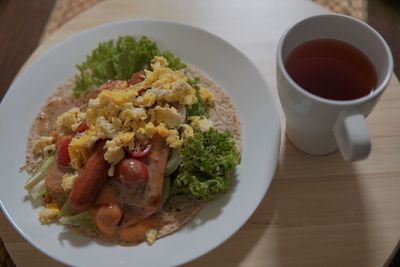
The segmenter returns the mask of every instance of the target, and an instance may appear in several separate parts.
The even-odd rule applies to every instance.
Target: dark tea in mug
[[[332,39],[315,39],[304,43],[295,48],[288,56],[285,62],[285,68],[292,79],[300,86],[307,91],[315,95],[325,98],[335,100],[353,100],[370,94],[377,87],[377,74],[370,60],[365,54],[355,47],[343,41]]]

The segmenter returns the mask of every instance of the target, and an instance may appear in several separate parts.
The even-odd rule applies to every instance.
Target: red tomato
[[[133,73],[129,81],[130,84],[133,85],[134,85],[143,81],[144,79],[144,73],[145,75],[144,71],[139,71],[134,73]]]
[[[129,158],[125,158],[116,166],[115,173],[115,177],[122,183],[127,185],[131,185],[139,183],[146,182],[148,178],[148,171],[147,167],[142,161],[134,159]]]
[[[127,152],[129,157],[134,159],[138,159],[142,157],[143,157],[148,154],[151,149],[151,144],[150,143],[146,144],[136,144],[133,150]]]
[[[89,127],[85,121],[82,121],[79,125],[76,130],[77,133],[82,133],[88,130],[89,128]]]
[[[57,156],[58,164],[64,167],[68,167],[71,161],[70,156],[68,151],[68,147],[72,139],[72,136],[61,136],[59,142],[58,141]]]

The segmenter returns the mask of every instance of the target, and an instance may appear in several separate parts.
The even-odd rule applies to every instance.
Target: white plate
[[[2,173],[0,179],[0,188],[1,208],[11,223],[23,237],[44,253],[65,264],[79,266],[112,266],[116,265],[157,266],[166,266],[182,264],[203,255],[221,244],[238,230],[248,219],[262,200],[270,184],[276,167],[280,144],[280,123],[273,99],[265,81],[253,63],[237,49],[222,39],[201,29],[174,22],[147,20],[135,20],[108,24],[84,31],[69,38],[46,53],[31,64],[13,83],[0,105],[0,169]],[[242,124],[242,140],[243,148],[242,161],[237,170],[237,176],[230,192],[218,198],[198,214],[195,219],[176,233],[157,241],[152,247],[144,243],[135,247],[123,247],[115,245],[102,244],[70,231],[59,225],[42,226],[36,217],[40,207],[33,207],[30,201],[25,200],[26,193],[23,188],[28,174],[19,172],[19,168],[24,164],[27,135],[31,123],[41,106],[52,91],[75,72],[75,65],[83,61],[86,55],[101,42],[120,35],[146,35],[157,43],[161,50],[170,50],[185,61],[197,67],[228,92],[235,104]]]

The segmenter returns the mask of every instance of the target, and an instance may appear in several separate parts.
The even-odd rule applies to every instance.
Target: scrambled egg
[[[75,131],[79,124],[84,120],[85,116],[84,112],[80,112],[79,108],[75,107],[60,115],[57,119],[55,125],[56,130],[60,133],[64,133],[70,131]]]
[[[194,132],[193,128],[189,125],[188,124],[184,124],[181,126],[182,130],[182,138],[184,142],[186,142],[188,138],[192,137],[194,136]]]
[[[179,126],[182,122],[182,115],[178,113],[177,109],[173,107],[165,107],[157,106],[153,109],[150,109],[149,112],[152,122],[157,124],[164,123],[170,128],[175,128]]]
[[[51,205],[46,205],[46,207],[41,210],[38,215],[39,219],[42,224],[49,224],[54,221],[55,221],[60,212],[59,207],[53,204],[49,204]]]
[[[123,149],[124,147],[128,147],[129,149],[133,149],[134,142],[134,135],[136,135],[132,132],[121,132],[116,136],[112,139],[106,142],[105,146],[106,150],[104,157],[110,164],[114,165],[124,158],[125,153]]]
[[[211,104],[212,103],[214,99],[214,95],[207,89],[203,87],[201,87],[199,91],[200,96],[207,104]]]
[[[81,112],[78,108],[74,108],[59,116],[56,123],[56,129],[62,132],[74,130],[84,119],[89,127],[87,131],[74,137],[69,146],[69,152],[71,159],[71,166],[78,171],[85,163],[95,142],[100,139],[106,139],[104,158],[112,165],[108,172],[111,177],[114,173],[114,168],[125,155],[125,148],[132,149],[136,138],[140,141],[149,141],[156,133],[165,138],[167,145],[172,148],[180,148],[189,137],[193,136],[193,129],[207,130],[213,125],[209,120],[201,118],[191,118],[190,124],[184,124],[186,119],[181,109],[189,108],[198,101],[195,88],[190,85],[183,71],[175,71],[169,68],[166,58],[155,56],[151,63],[152,70],[145,70],[144,78],[142,82],[130,86],[126,84],[122,86],[108,82],[106,90],[102,90],[95,99],[89,100],[88,107],[85,113]],[[200,88],[199,95],[207,103],[212,103],[214,95],[205,88]]]
[[[56,140],[51,136],[41,136],[35,141],[34,146],[34,153],[37,155],[45,155],[45,153],[50,151],[54,149],[55,151],[55,142]]]
[[[54,154],[56,150],[56,145],[54,144],[50,144],[52,145],[49,145],[43,148],[42,155],[43,155],[45,159],[46,158]]]
[[[99,135],[94,127],[91,127],[90,129],[83,134],[79,136],[72,139],[68,149],[71,160],[71,164],[74,169],[78,170],[81,168],[88,158],[90,154],[90,149],[92,148],[96,141],[100,139]]]
[[[157,130],[153,123],[152,122],[148,122],[146,123],[142,123],[138,128],[136,132],[136,138],[140,140],[146,140],[153,137]]]
[[[202,118],[198,116],[192,116],[188,118],[191,122],[190,125],[191,125],[193,129],[198,129],[202,131],[207,131],[213,126],[213,122],[210,120],[206,118]]]
[[[62,181],[61,185],[64,191],[70,191],[75,180],[78,176],[78,174],[76,173],[67,173],[62,176]]]
[[[151,245],[156,241],[158,232],[156,229],[149,229],[146,233],[146,241],[147,241],[149,245]]]

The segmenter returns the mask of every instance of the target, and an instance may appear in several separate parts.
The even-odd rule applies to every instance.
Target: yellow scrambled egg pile
[[[130,85],[124,81],[115,82],[111,90],[102,90],[96,98],[89,101],[86,113],[78,108],[74,108],[60,115],[56,122],[56,131],[61,132],[76,129],[82,121],[86,121],[89,129],[73,138],[69,147],[69,152],[71,159],[71,164],[77,171],[84,165],[90,154],[91,149],[98,139],[106,139],[105,148],[105,158],[111,165],[108,175],[113,176],[114,166],[125,156],[124,148],[132,149],[135,141],[146,142],[153,137],[156,133],[165,138],[168,145],[172,148],[180,148],[189,137],[193,136],[193,129],[207,130],[213,125],[210,120],[194,116],[186,118],[184,110],[198,101],[195,89],[188,83],[188,79],[182,71],[175,71],[169,68],[166,58],[156,56],[152,61],[151,70],[145,70],[144,80],[134,85]],[[201,87],[199,94],[206,103],[212,103],[214,95],[206,89]],[[43,144],[37,148],[42,150],[51,140],[43,140]]]
[[[59,207],[55,204],[46,204],[44,208],[39,212],[38,217],[41,223],[44,224],[49,224],[54,221],[55,221],[60,211]]]

